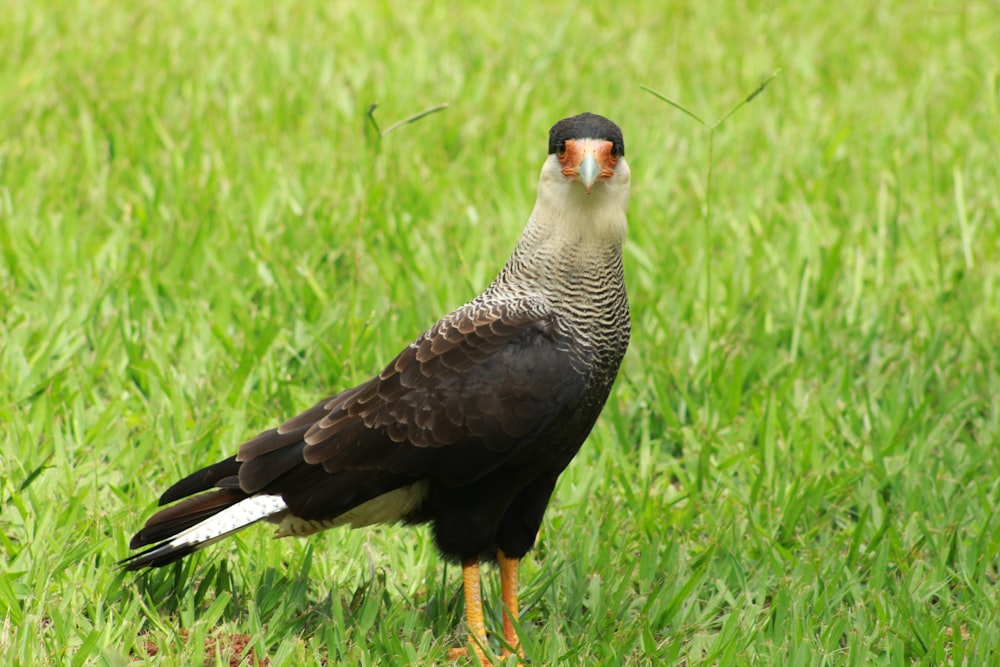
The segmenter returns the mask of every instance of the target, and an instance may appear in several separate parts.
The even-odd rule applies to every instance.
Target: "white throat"
[[[563,176],[558,159],[550,154],[543,167],[539,183],[536,203],[528,222],[522,241],[530,244],[532,251],[542,255],[573,256],[602,258],[609,253],[618,254],[627,232],[626,210],[628,206],[630,173],[624,157],[619,159],[613,176],[597,184],[588,194],[579,182],[572,181]]]

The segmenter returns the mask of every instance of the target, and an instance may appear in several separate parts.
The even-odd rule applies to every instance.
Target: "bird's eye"
[[[612,157],[616,158],[620,157],[622,151],[622,147],[617,143],[613,143],[610,153]]]
[[[560,141],[556,147],[558,156],[561,157],[565,154],[566,148],[565,141]]]

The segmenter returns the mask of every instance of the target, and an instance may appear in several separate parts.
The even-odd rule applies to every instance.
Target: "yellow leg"
[[[477,659],[479,664],[484,666],[492,663],[487,659],[485,651],[487,644],[480,586],[480,567],[478,558],[462,562],[464,596],[465,600],[467,628],[469,641],[469,649],[454,649],[449,652],[449,657],[455,659],[468,655],[470,651]]]
[[[503,650],[503,657],[511,655],[513,650],[518,656],[523,657],[523,652],[514,625],[518,620],[519,609],[518,602],[518,569],[519,559],[507,557],[501,548],[498,552],[498,560],[500,571],[502,599],[504,610],[503,634],[506,645]]]

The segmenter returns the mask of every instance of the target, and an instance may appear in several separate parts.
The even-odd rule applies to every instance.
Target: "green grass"
[[[1000,660],[1000,481],[1000,27],[991,2],[733,3],[576,3],[560,10],[539,2],[499,4],[493,9],[411,3],[60,2],[9,2],[0,15],[0,660],[4,664],[228,664],[236,635],[273,664],[444,664],[448,648],[462,643],[460,576],[436,557],[426,530],[390,527],[279,541],[259,527],[172,568],[137,577],[113,567],[164,486],[329,392],[363,380],[442,313],[477,293],[505,260],[530,210],[550,124],[582,109],[604,113],[623,125],[633,178],[627,269],[633,305],[634,341],[604,417],[557,489],[536,553],[523,564],[523,639],[534,664],[900,665],[989,664]],[[644,84],[710,120],[723,114],[779,67],[775,82],[715,131],[710,193],[707,129],[641,89]],[[381,126],[444,102],[450,107],[378,139],[365,121],[372,102]],[[500,623],[496,575],[485,586],[491,628]]]

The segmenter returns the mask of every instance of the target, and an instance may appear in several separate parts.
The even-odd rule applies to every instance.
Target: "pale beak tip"
[[[580,164],[578,172],[578,176],[581,182],[584,186],[587,193],[590,194],[593,186],[596,182],[600,174],[600,168],[596,160],[592,154],[587,152]]]

